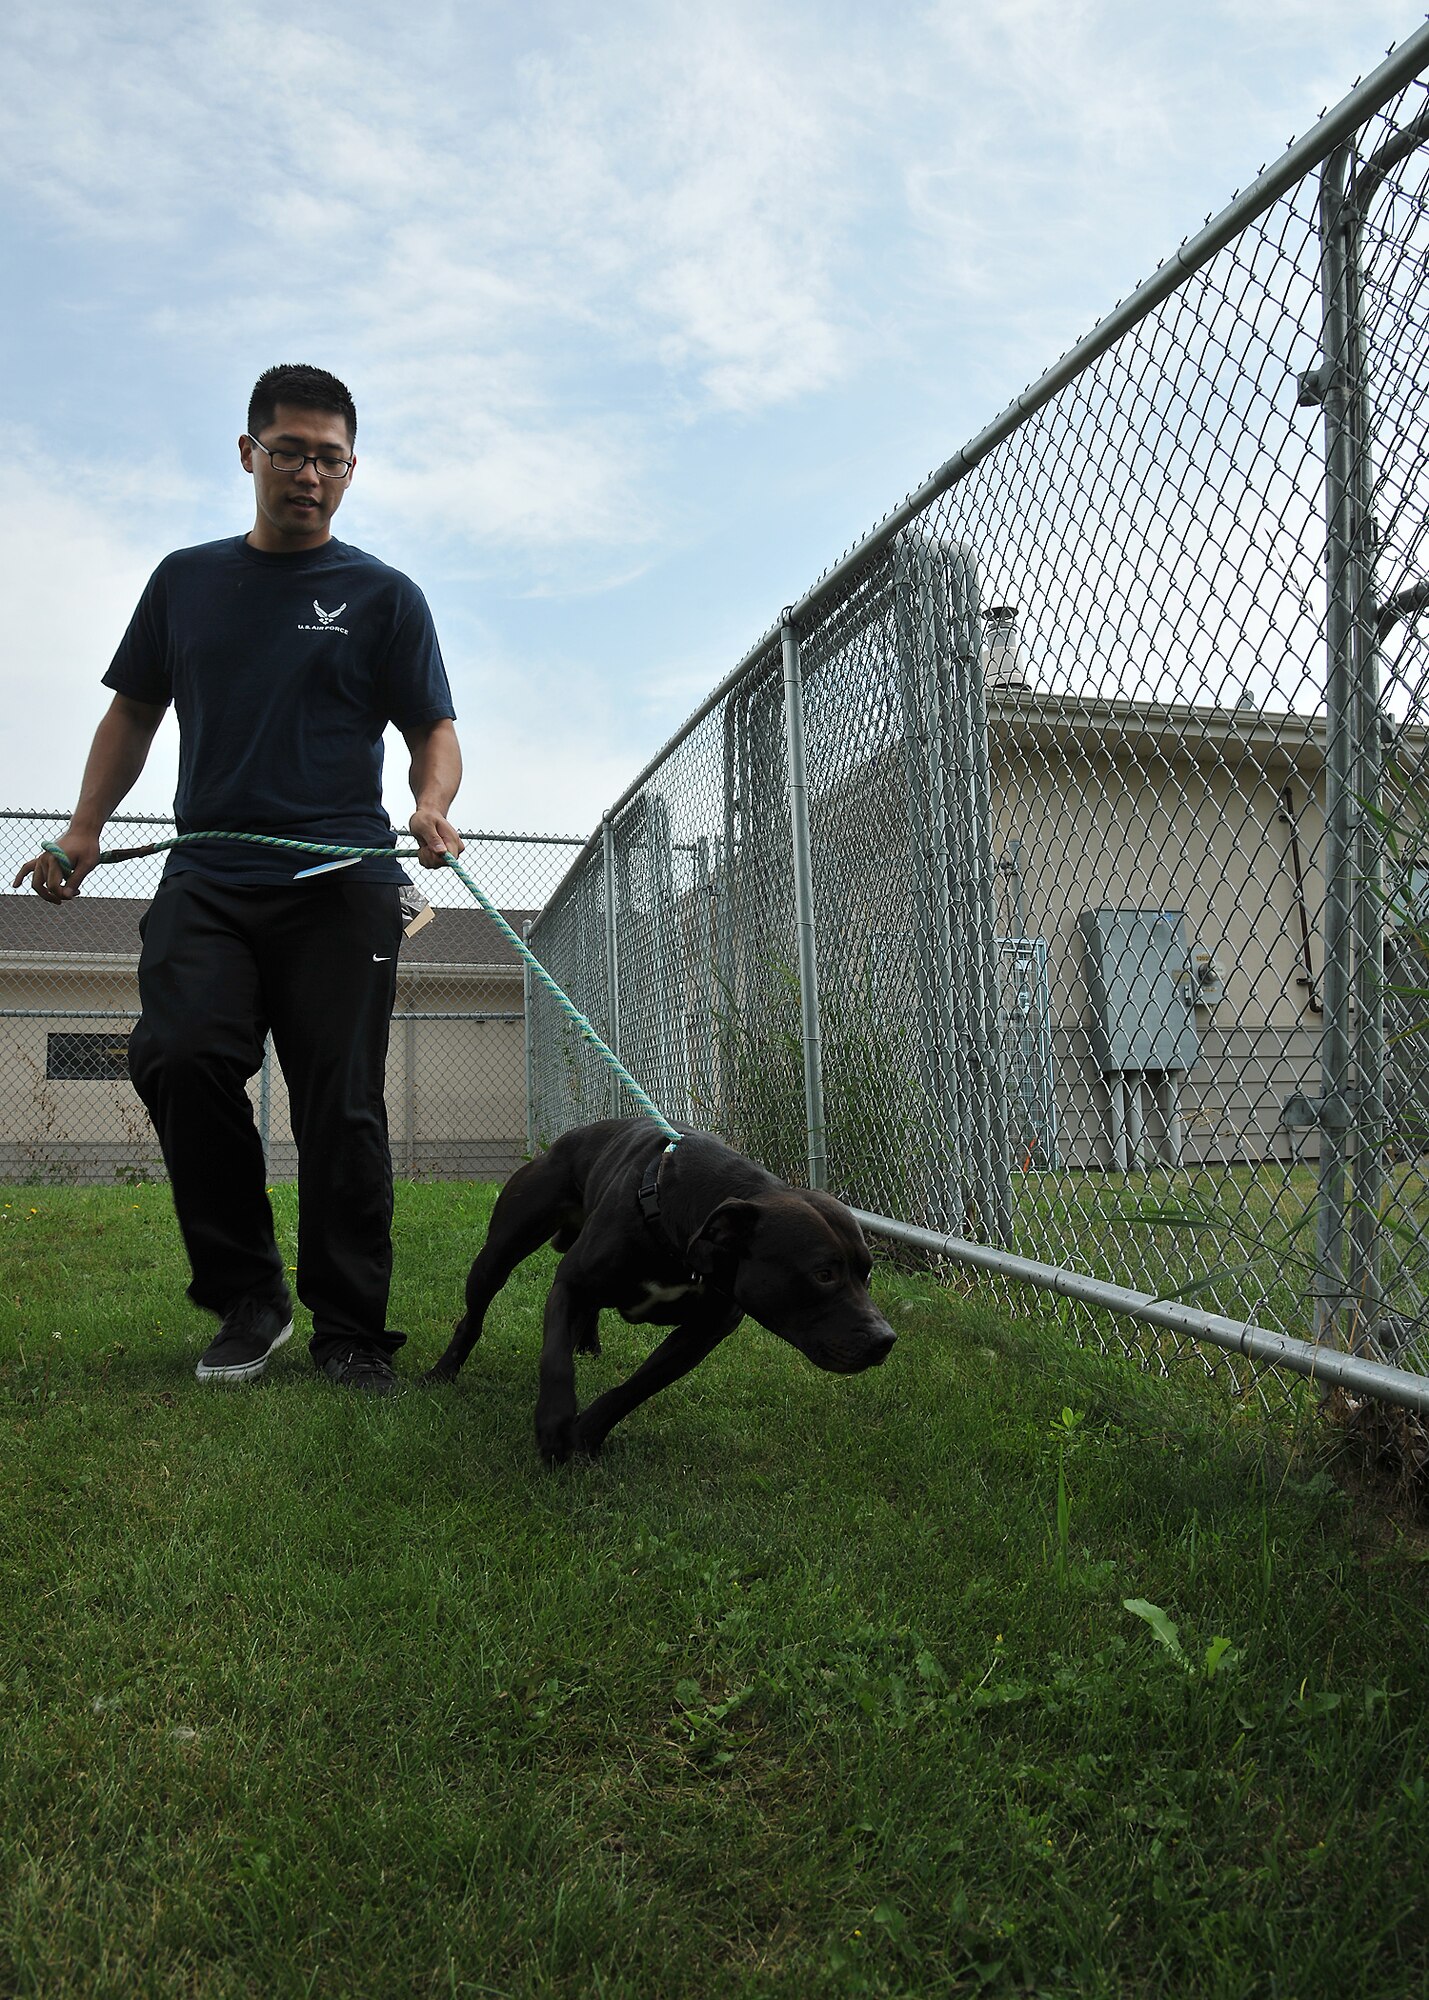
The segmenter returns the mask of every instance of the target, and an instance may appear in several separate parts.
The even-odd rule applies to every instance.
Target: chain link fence
[[[532,929],[535,951],[666,1113],[714,1130],[790,1178],[831,1186],[885,1233],[1144,1321],[1130,1337],[1148,1357],[1186,1336],[1429,1407],[1429,816],[1429,483],[1429,188],[1428,29],[1420,32],[789,610],[607,813]],[[631,1107],[553,1004],[534,999],[531,1033],[533,1136]]]
[[[27,892],[0,894],[0,1174],[4,1181],[101,1181],[161,1177],[164,1171],[152,1125],[127,1079],[127,1041],[138,1012],[139,921],[161,877],[163,855],[106,865],[74,901],[56,909]],[[403,942],[388,1061],[387,1106],[395,1173],[406,1177],[504,1178],[528,1151],[524,979],[519,957],[453,876],[410,868],[431,908]],[[547,897],[581,843],[575,839],[479,832],[466,834],[464,864],[518,931]],[[250,1089],[270,1171],[276,1180],[295,1177],[296,1163],[282,1073],[270,1045]],[[0,811],[0,880],[6,884],[69,815]],[[109,825],[111,844],[137,845],[171,836],[170,822],[119,814]]]

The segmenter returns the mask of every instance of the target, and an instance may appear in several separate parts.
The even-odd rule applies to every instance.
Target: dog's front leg
[[[558,1275],[553,1283],[546,1302],[535,1425],[538,1447],[547,1464],[563,1463],[570,1457],[574,1444],[577,1407],[574,1360],[575,1347],[594,1337],[599,1308]]]
[[[644,1401],[694,1368],[739,1324],[743,1314],[737,1306],[712,1315],[705,1314],[676,1326],[630,1377],[598,1396],[581,1414],[575,1427],[575,1442],[579,1449],[592,1456],[597,1455],[609,1430]]]

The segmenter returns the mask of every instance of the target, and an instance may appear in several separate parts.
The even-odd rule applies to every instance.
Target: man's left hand
[[[461,856],[464,846],[460,835],[442,813],[419,809],[413,813],[409,821],[409,828],[419,844],[418,860],[423,867],[436,868],[445,865],[445,855]]]

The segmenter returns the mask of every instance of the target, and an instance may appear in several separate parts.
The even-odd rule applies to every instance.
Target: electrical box
[[[1091,1006],[1089,1027],[1094,1058],[1103,1073],[1187,1071],[1199,1057],[1190,961],[1183,912],[1104,908],[1080,912],[1086,980]]]

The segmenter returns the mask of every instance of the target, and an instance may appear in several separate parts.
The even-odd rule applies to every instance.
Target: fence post
[[[1337,147],[1322,171],[1320,211],[1323,335],[1319,372],[1310,391],[1323,403],[1326,464],[1327,820],[1324,1005],[1315,1333],[1359,1350],[1372,1332],[1379,1311],[1380,1207],[1385,1110],[1384,911],[1380,809],[1383,757],[1375,636],[1370,603],[1373,573],[1370,479],[1358,264],[1359,204],[1345,189],[1354,147]]]
[[[270,1033],[265,1038],[260,1073],[258,1119],[259,1136],[265,1165],[265,1173],[269,1171],[271,1136],[271,1110],[273,1045]]]
[[[713,862],[709,836],[699,835],[693,845],[691,905],[694,914],[692,919],[691,1066],[691,1116],[694,1123],[708,1123],[715,1103],[715,1024],[718,952],[717,864]]]
[[[622,1057],[620,1026],[619,962],[616,896],[616,851],[613,819],[607,813],[602,820],[602,839],[607,1017],[607,1044],[618,1059]],[[608,1081],[610,1115],[619,1117],[621,1109],[621,1085],[612,1071]]]
[[[533,1012],[533,979],[529,963],[522,960],[523,995],[523,1042],[526,1112],[526,1153],[528,1158],[535,1158],[537,1129],[535,1023]],[[533,919],[526,918],[522,928],[523,942],[529,943]]]
[[[659,791],[648,795],[645,818],[649,857],[650,949],[652,968],[652,1002],[658,1039],[654,1091],[667,1116],[688,1120],[692,1115],[690,1065],[676,915],[682,904],[675,885],[675,852],[668,807]]]
[[[1382,1201],[1386,1115],[1385,939],[1384,843],[1382,822],[1384,749],[1374,596],[1375,565],[1370,440],[1360,261],[1360,204],[1352,193],[1343,211],[1347,346],[1344,357],[1347,425],[1350,433],[1352,500],[1349,580],[1354,678],[1354,758],[1357,825],[1355,881],[1352,920],[1355,955],[1355,1008],[1351,1019],[1356,1090],[1354,1190],[1350,1234],[1349,1290],[1357,1312],[1352,1344],[1357,1351],[1378,1334],[1381,1315]]]
[[[1355,672],[1355,790],[1359,818],[1354,913],[1356,1010],[1352,1021],[1358,1122],[1348,1293],[1360,1308],[1352,1343],[1357,1349],[1381,1336],[1383,1224],[1381,1214],[1388,1108],[1387,1097],[1385,836],[1382,819],[1385,749],[1379,666],[1379,629],[1367,358],[1364,345],[1362,233],[1370,200],[1392,167],[1429,142],[1428,106],[1363,164],[1358,162],[1348,196],[1342,174],[1333,184],[1343,239],[1340,258],[1345,292],[1344,413],[1351,457],[1350,586]]]
[[[409,1016],[403,1023],[403,1097],[405,1168],[408,1179],[415,1179],[416,1117],[416,1099],[415,1078],[417,1022]]]
[[[976,562],[960,545],[908,530],[894,544],[890,582],[897,648],[913,903],[913,961],[920,1020],[925,1117],[932,1127],[926,1206],[947,1228],[1010,1243],[1012,1232],[1009,1117],[998,1017],[1000,970],[995,918],[996,876],[991,847],[992,802],[985,693],[979,643],[979,594]]]
[[[1341,217],[1348,148],[1341,146],[1322,171],[1320,216],[1323,341],[1318,395],[1323,405],[1326,464],[1326,856],[1317,1229],[1316,1337],[1335,1333],[1344,1297],[1345,1216],[1349,1135],[1351,934],[1354,859],[1352,622],[1348,581],[1352,467],[1343,378],[1346,314]]]
[[[732,693],[724,705],[722,716],[723,783],[723,824],[716,848],[715,881],[712,1034],[714,1049],[714,1096],[718,1109],[718,1128],[727,1139],[732,1136],[739,1119],[732,1073],[734,1019],[736,1008],[736,957],[737,905],[743,868],[742,816],[746,802],[741,764],[743,702],[739,693]]]
[[[784,688],[784,708],[800,992],[809,1185],[819,1190],[827,1186],[828,1170],[823,1091],[821,1028],[817,976],[817,957],[805,748],[803,689],[800,645],[796,629],[785,617],[781,634]]]

